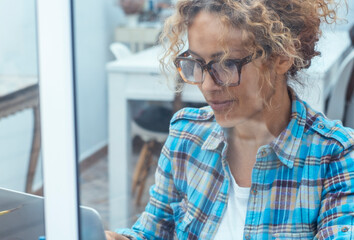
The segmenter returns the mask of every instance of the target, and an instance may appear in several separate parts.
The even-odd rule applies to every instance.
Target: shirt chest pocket
[[[187,203],[185,199],[178,203],[173,203],[170,205],[173,211],[173,217],[175,224],[176,231],[178,238],[180,240],[180,236],[184,235],[184,233],[188,232],[188,229],[194,217],[193,216],[192,210],[189,208]]]

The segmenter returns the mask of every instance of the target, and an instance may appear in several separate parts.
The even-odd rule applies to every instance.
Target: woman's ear
[[[293,58],[292,58],[285,56],[278,56],[275,61],[275,72],[279,75],[284,75],[291,67],[293,63]]]

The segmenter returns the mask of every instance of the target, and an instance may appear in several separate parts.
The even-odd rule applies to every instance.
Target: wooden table
[[[27,173],[26,184],[25,191],[29,193],[33,193],[32,187],[36,168],[38,161],[40,149],[40,138],[39,97],[38,78],[36,77],[3,76],[0,76],[0,119],[7,117],[18,112],[29,108],[33,109],[34,119],[34,124],[32,144],[29,165]]]

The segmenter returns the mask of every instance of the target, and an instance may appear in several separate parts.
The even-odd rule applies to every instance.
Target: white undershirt
[[[217,240],[242,240],[243,236],[245,221],[247,210],[247,205],[249,197],[250,189],[251,188],[239,187],[231,173],[230,175],[231,181],[231,185],[229,193],[228,203],[223,217],[214,239]]]

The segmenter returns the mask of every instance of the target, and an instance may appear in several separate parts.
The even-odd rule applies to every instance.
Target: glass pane
[[[76,91],[80,176],[80,204],[96,209],[100,215],[105,229],[113,229],[131,226],[143,210],[149,198],[148,189],[154,182],[154,174],[158,157],[167,135],[170,120],[173,114],[174,88],[169,89],[166,82],[159,69],[158,56],[160,52],[160,46],[156,46],[163,22],[173,11],[173,5],[171,1],[86,1],[74,0],[74,16]],[[146,172],[139,174],[139,156],[143,156],[144,152],[152,155],[150,163],[140,163],[149,165]],[[133,56],[133,65],[144,70],[134,69],[125,73],[125,68],[114,64],[131,64],[126,62],[129,56]],[[123,79],[134,79],[133,85],[138,87],[135,92],[122,88],[125,84]],[[137,180],[137,175],[147,175],[138,181],[134,194],[132,191],[133,179]],[[190,97],[190,104],[196,104],[203,100],[198,93],[196,98]],[[152,143],[149,133],[153,133],[153,138],[157,137],[157,141]],[[139,93],[140,89],[145,91],[142,97]],[[149,142],[148,153],[144,150],[147,146]],[[180,100],[177,96],[175,104]],[[150,64],[149,69],[143,69]],[[141,59],[138,54],[143,54]]]
[[[119,228],[131,227],[143,211],[149,200],[149,189],[155,182],[154,175],[161,150],[168,134],[170,119],[177,110],[186,106],[198,108],[207,105],[197,86],[185,85],[181,96],[174,93],[174,82],[169,85],[165,75],[161,74],[158,59],[163,49],[156,43],[164,21],[174,10],[174,1],[123,0],[93,1],[74,0],[74,16],[76,92],[80,177],[80,204],[96,209],[100,215],[105,229],[112,231]],[[347,30],[349,25],[342,25],[341,29]]]
[[[44,204],[43,197],[42,163],[40,153],[41,142],[40,137],[38,74],[36,23],[36,1],[20,0],[10,1],[0,0],[0,33],[1,37],[0,52],[0,166],[0,239],[38,239],[44,235]]]

